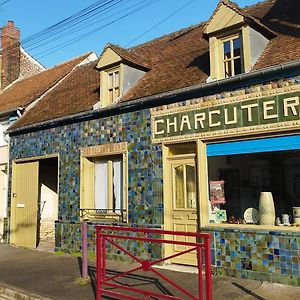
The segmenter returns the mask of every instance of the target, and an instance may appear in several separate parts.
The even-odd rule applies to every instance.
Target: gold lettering
[[[275,100],[270,100],[272,101],[267,101],[263,102],[263,117],[265,120],[268,119],[272,119],[277,118],[277,114],[274,114],[268,115],[268,111],[270,111],[274,109]]]
[[[242,109],[247,109],[247,118],[248,122],[252,122],[252,108],[257,107],[258,105],[257,103],[253,103],[253,104],[242,105],[241,108]]]
[[[209,127],[216,127],[221,125],[221,122],[220,121],[213,123],[213,115],[220,115],[220,110],[215,110],[213,111],[209,111]]]
[[[204,127],[203,121],[205,120],[205,114],[203,111],[202,113],[198,113],[194,115],[195,129],[198,129],[198,123],[199,123],[201,128],[205,128]]]
[[[185,116],[182,116],[181,120],[180,131],[182,131],[184,126],[186,125],[189,131],[190,129],[191,131],[191,127],[189,117],[188,115],[183,115]]]
[[[228,117],[228,109],[226,108],[224,109],[225,117],[225,125],[236,124],[237,122],[237,107],[233,107],[233,120],[230,120],[229,122]]]
[[[289,98],[285,98],[283,99],[284,105],[284,115],[286,118],[289,114],[289,108],[294,116],[298,115],[296,107],[299,107],[299,97],[291,97]]]
[[[177,132],[177,124],[176,120],[177,121],[176,117],[174,117],[173,122],[172,121],[171,123],[169,118],[167,118],[167,133],[170,133],[170,127],[173,126],[174,128],[174,132]]]
[[[162,119],[158,120],[155,120],[154,125],[154,129],[155,135],[156,135],[164,134],[165,130],[164,132],[164,129],[163,129],[159,131],[158,130],[158,124],[164,124],[164,120]]]

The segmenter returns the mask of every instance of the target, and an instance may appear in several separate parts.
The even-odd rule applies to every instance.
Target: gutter
[[[120,114],[126,112],[169,104],[198,97],[201,97],[220,92],[239,88],[272,80],[277,80],[283,78],[294,76],[300,74],[300,61],[295,61],[270,67],[238,75],[224,79],[200,84],[163,93],[149,96],[126,102],[120,102],[113,106],[83,112],[37,123],[19,128],[6,130],[10,134],[15,134],[27,131],[35,131],[50,126],[55,126],[62,124],[102,117],[114,114]]]

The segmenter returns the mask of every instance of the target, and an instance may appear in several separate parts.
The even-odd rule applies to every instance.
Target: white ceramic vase
[[[274,225],[275,221],[275,210],[273,198],[271,192],[261,192],[259,200],[259,224],[262,225]]]

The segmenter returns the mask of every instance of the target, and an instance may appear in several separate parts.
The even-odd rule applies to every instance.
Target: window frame
[[[123,92],[124,72],[124,65],[121,63],[114,66],[115,67],[108,68],[104,70],[101,70],[100,75],[100,98],[101,106],[104,107],[112,105],[118,102],[118,99],[122,96]],[[117,73],[117,71],[119,75],[118,78],[118,86],[114,86],[114,82],[111,87],[109,81],[109,75]],[[116,98],[114,95],[117,89],[118,91],[118,95]],[[110,100],[110,97],[110,91],[112,91],[112,96]]]
[[[121,222],[128,223],[128,158],[127,143],[119,143],[121,144],[126,144],[125,149],[121,150],[108,150],[104,152],[100,151],[93,151],[92,147],[88,147],[83,150],[87,150],[87,154],[81,154],[80,161],[80,202],[81,220],[95,220],[116,221],[116,217],[121,215]],[[110,213],[108,210],[111,208],[101,210],[95,208],[95,162],[101,160],[106,160],[106,158],[112,158],[117,156],[122,157],[122,178],[123,184],[122,188],[123,192],[123,208],[120,214],[114,212]],[[120,146],[120,148],[124,148],[124,145]],[[119,144],[110,144],[114,146]],[[92,149],[89,154],[89,148]]]
[[[237,75],[241,74],[245,72],[244,63],[244,58],[243,41],[242,34],[243,33],[239,32],[238,33],[230,35],[220,38],[220,55],[219,53],[220,58],[222,75],[223,78],[228,78]],[[240,40],[240,55],[236,57],[234,55],[234,49],[233,42],[236,38]],[[224,49],[224,45],[226,42],[230,42],[230,52],[231,56],[228,60],[223,57],[225,56]],[[234,61],[238,58],[240,59],[241,67],[241,73],[237,74],[235,74]],[[225,62],[230,62],[232,75],[227,76],[226,73],[225,66]]]
[[[115,69],[108,71],[107,72],[107,84],[108,102],[111,104],[117,102],[117,100],[120,96],[120,70],[119,68],[115,68]],[[110,76],[112,76],[112,81],[110,84]],[[118,74],[118,78],[116,81],[116,74]],[[112,94],[112,97],[110,97],[110,94]],[[117,92],[117,97],[116,94],[116,90]],[[117,81],[117,85],[116,83]]]

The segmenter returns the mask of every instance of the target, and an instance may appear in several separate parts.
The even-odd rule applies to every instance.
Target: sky
[[[91,0],[0,0],[0,27],[5,26],[9,20],[14,21],[15,26],[20,29],[21,37],[21,43],[26,50],[43,65],[48,68],[90,51],[94,51],[99,56],[107,43],[116,44],[126,48],[136,45],[189,26],[197,24],[208,19],[218,4],[219,0]],[[98,14],[88,18],[83,22],[79,24],[39,42],[33,38],[34,35],[54,25],[88,7],[94,4],[103,5],[101,10],[97,10]],[[259,0],[234,0],[241,7],[255,4]],[[45,32],[41,37],[46,38]]]

